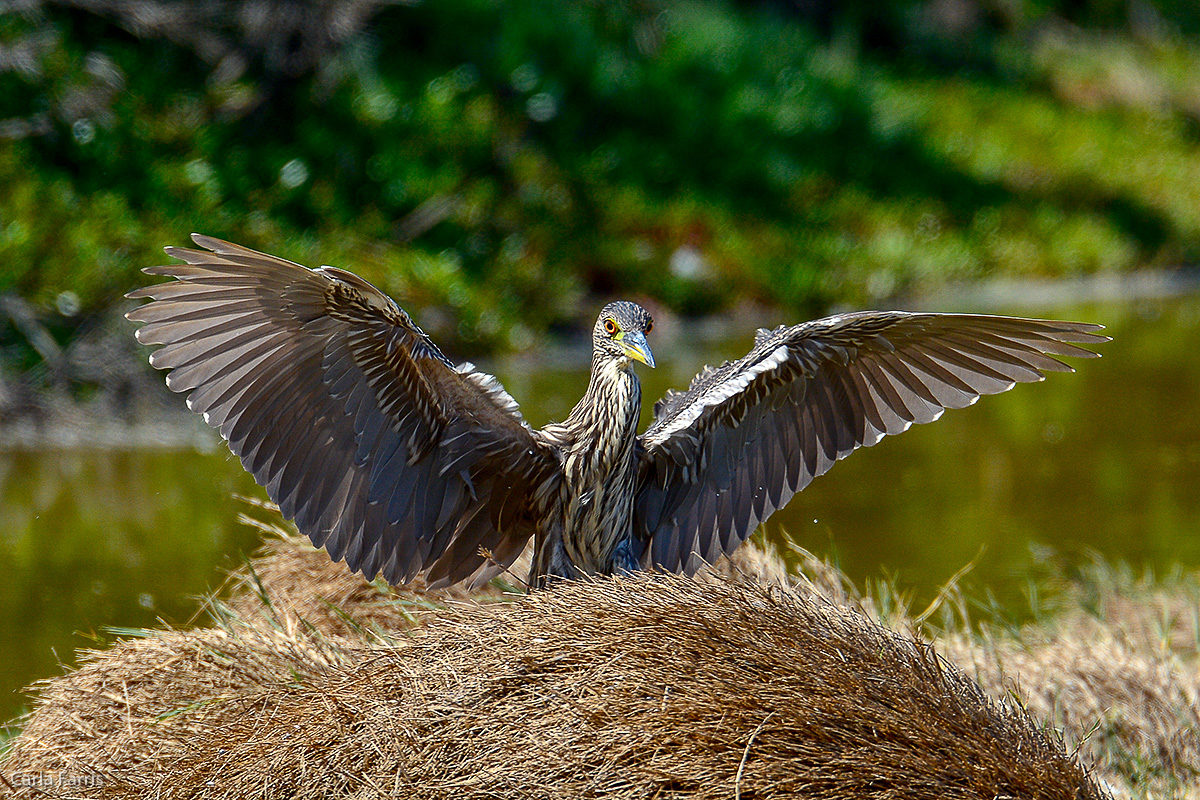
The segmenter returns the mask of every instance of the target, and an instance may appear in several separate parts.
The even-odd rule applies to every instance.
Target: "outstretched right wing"
[[[154,300],[128,313],[128,319],[145,323],[136,334],[141,343],[163,345],[151,357],[152,366],[171,370],[166,383],[175,392],[189,392],[188,406],[216,429],[284,514],[319,546],[370,578],[379,573],[397,585],[421,575],[436,586],[471,578],[484,580],[515,560],[534,531],[527,506],[533,487],[556,464],[498,381],[466,364],[456,368],[393,301],[356,275],[326,266],[316,270],[209,237],[192,235],[205,250],[167,248],[167,253],[188,263],[146,269],[149,274],[174,276],[177,280],[133,291],[128,297]],[[494,562],[484,558],[481,547],[493,553]]]
[[[1005,391],[1018,382],[1041,381],[1046,371],[1072,371],[1054,356],[1096,357],[1095,353],[1077,345],[1107,341],[1092,324],[974,315],[880,312],[845,314],[759,334],[753,350],[743,358],[701,372],[686,392],[672,392],[655,406],[655,420],[641,437],[639,485],[634,508],[634,535],[646,547],[643,563],[669,571],[691,573],[737,548],[766,518],[839,460],[857,448],[938,418],[945,409],[969,406],[982,395]]]

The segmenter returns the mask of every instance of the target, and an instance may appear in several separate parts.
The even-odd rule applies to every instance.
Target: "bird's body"
[[[563,423],[547,425],[539,434],[561,453],[562,471],[540,530],[544,532],[536,545],[533,577],[536,582],[544,575],[572,577],[588,574],[609,574],[630,564],[613,564],[617,544],[632,537],[632,508],[638,474],[635,449],[637,428],[641,410],[641,386],[628,358],[610,358],[598,350],[594,354],[588,390]]]
[[[760,333],[747,356],[701,372],[686,391],[670,393],[656,404],[653,424],[638,436],[642,392],[632,362],[655,365],[645,338],[653,324],[647,311],[630,302],[611,303],[602,310],[594,329],[591,378],[584,396],[564,421],[533,431],[498,381],[467,364],[455,366],[391,299],[357,276],[328,266],[314,270],[209,237],[193,236],[205,250],[167,249],[188,263],[146,270],[178,279],[130,293],[154,300],[130,313],[142,342],[162,345],[150,362],[167,370],[170,389],[189,392],[188,405],[221,433],[243,464],[299,529],[353,569],[400,584],[421,576],[432,584],[485,580],[511,565],[532,537],[535,546],[530,584],[648,567],[689,573],[733,550],[765,519],[839,459],[858,448],[1023,381],[1041,380],[1045,371],[1070,371],[1056,356],[1095,356],[1078,345],[1105,341],[1090,324],[987,316],[882,312],[847,314]]]

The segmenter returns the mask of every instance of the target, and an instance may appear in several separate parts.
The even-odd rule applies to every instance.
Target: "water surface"
[[[1200,298],[1055,309],[1038,314],[1105,322],[1113,338],[1099,360],[1075,360],[1078,374],[1053,374],[1043,384],[1025,385],[854,454],[814,483],[767,523],[766,536],[833,557],[855,581],[891,576],[921,604],[967,563],[977,562],[965,582],[979,597],[989,593],[1019,616],[1028,579],[1043,570],[1048,557],[1069,565],[1098,555],[1140,568],[1200,567],[1200,434]],[[14,690],[74,662],[75,649],[111,639],[106,626],[184,625],[196,614],[196,596],[218,585],[224,572],[255,547],[257,535],[236,520],[245,505],[231,496],[262,493],[222,448],[122,450],[102,449],[0,450],[0,719],[17,714],[23,701]],[[527,356],[490,364],[536,426],[565,416],[587,383],[587,352],[575,351],[539,361]],[[668,387],[683,387],[702,364],[744,354],[753,332],[713,339],[693,329],[672,332],[664,323],[653,341],[659,370],[642,370],[646,407]]]

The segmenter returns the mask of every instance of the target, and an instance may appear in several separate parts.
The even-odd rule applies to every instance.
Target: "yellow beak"
[[[627,331],[621,338],[621,343],[626,353],[630,358],[645,364],[652,368],[655,367],[655,362],[645,337],[641,332],[633,331]]]

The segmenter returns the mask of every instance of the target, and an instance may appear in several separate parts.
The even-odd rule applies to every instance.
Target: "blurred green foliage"
[[[684,314],[707,313],[744,300],[785,305],[800,315],[834,303],[869,304],[902,292],[995,273],[1062,275],[1194,262],[1200,252],[1200,56],[1194,48],[1200,17],[1193,2],[1086,0],[693,3],[664,0],[571,3],[458,0],[394,5],[366,0],[325,0],[310,7],[278,0],[120,4],[26,2],[0,19],[0,290],[86,316],[143,282],[136,268],[165,260],[159,249],[197,229],[303,262],[347,267],[380,284],[455,352],[526,347],[547,327],[590,317],[601,295],[647,296]]]

